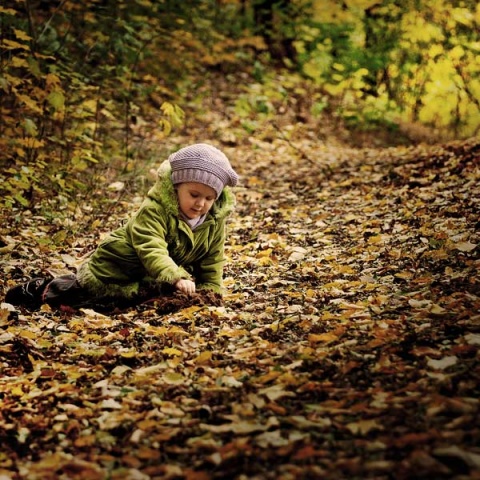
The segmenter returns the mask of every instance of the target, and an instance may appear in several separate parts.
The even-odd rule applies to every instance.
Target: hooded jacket
[[[141,282],[172,285],[181,278],[194,280],[198,289],[209,289],[221,294],[223,277],[225,232],[226,219],[233,211],[235,204],[235,198],[229,187],[225,187],[214,203],[202,224],[192,231],[188,224],[181,218],[175,189],[171,179],[171,167],[168,160],[163,162],[158,171],[158,179],[137,212],[131,217],[125,225],[112,232],[80,267],[77,276],[80,285],[96,296],[112,296],[131,297],[137,293]]]

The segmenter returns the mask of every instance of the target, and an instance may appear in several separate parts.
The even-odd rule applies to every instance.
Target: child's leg
[[[23,306],[30,309],[38,309],[42,304],[46,303],[53,307],[58,307],[62,305],[76,307],[82,306],[90,301],[92,297],[87,290],[81,287],[78,282],[75,274],[66,274],[53,279],[49,278],[35,278],[23,284],[15,286],[7,291],[5,298],[5,302],[17,306]]]
[[[54,279],[46,285],[42,295],[42,301],[53,307],[67,306],[78,307],[88,303],[92,300],[92,295],[80,285],[75,274],[70,274],[66,275],[63,275]]]
[[[46,287],[43,294],[43,301],[54,308],[58,308],[62,306],[67,306],[75,308],[89,308],[98,311],[107,313],[126,308],[135,305],[135,296],[128,297],[120,295],[121,291],[117,286],[110,295],[108,292],[108,284],[104,291],[92,292],[88,287],[84,286],[80,283],[78,275],[71,274],[55,278]]]

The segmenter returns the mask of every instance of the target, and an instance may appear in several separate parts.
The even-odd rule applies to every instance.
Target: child
[[[229,187],[237,185],[238,177],[224,153],[210,145],[202,143],[185,147],[174,153],[159,167],[157,180],[139,209],[126,224],[111,233],[79,268],[77,274],[65,275],[52,280],[37,278],[25,284],[14,287],[7,292],[5,301],[14,305],[21,305],[34,308],[46,303],[54,307],[65,305],[76,307],[103,301],[107,299],[131,301],[140,298],[145,291],[154,292],[157,296],[166,291],[177,290],[186,294],[192,294],[199,290],[208,290],[221,294],[224,262],[225,222],[235,207],[235,198]]]

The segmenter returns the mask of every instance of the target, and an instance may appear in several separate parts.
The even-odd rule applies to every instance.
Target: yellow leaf
[[[296,385],[304,381],[298,376],[293,373],[289,372],[286,372],[279,377],[278,382],[284,385]]]
[[[32,38],[22,30],[16,29],[14,28],[13,30],[15,35],[17,39],[21,40],[30,41]]]
[[[28,330],[21,330],[18,332],[19,336],[24,337],[22,338],[36,339],[38,335],[36,332]]]
[[[134,358],[137,354],[137,352],[135,351],[130,351],[126,352],[121,352],[121,357],[126,358]]]
[[[0,6],[0,13],[9,15],[13,15],[13,16],[17,14],[17,11],[13,9],[9,8],[4,8]]]
[[[332,342],[338,339],[338,336],[332,333],[328,333],[318,334],[309,334],[308,339],[309,343],[323,343],[327,344]]]
[[[305,297],[308,298],[315,298],[317,293],[316,290],[311,289],[307,289],[305,293]]]
[[[167,332],[170,335],[176,335],[189,336],[189,333],[187,332],[183,329],[181,327],[173,326],[174,327],[170,327]],[[193,306],[192,308],[194,308]]]
[[[168,116],[174,114],[174,108],[172,104],[168,102],[163,102],[162,106],[161,104],[161,109],[164,114]]]
[[[321,318],[322,321],[329,320],[336,318],[336,316],[330,312],[328,311],[322,313]]]
[[[262,384],[270,383],[269,382],[277,378],[281,375],[281,372],[272,370],[266,374],[260,377],[255,381]]]
[[[25,394],[20,386],[14,386],[10,391],[11,395],[16,396],[22,396]]]
[[[3,247],[0,247],[0,255],[9,253],[14,250],[14,249],[16,245],[15,243],[10,243]]]
[[[269,257],[263,257],[258,260],[258,264],[261,266],[265,266],[273,264],[273,260]]]
[[[433,304],[430,310],[430,313],[436,315],[441,315],[445,313],[446,311],[447,310],[437,304]]]
[[[182,310],[182,316],[186,318],[193,319],[194,317],[194,313],[202,309],[202,307],[198,306],[193,306]],[[173,333],[180,333],[184,335],[188,335],[188,333],[183,330],[178,328],[179,331]],[[172,332],[172,329],[169,331]]]
[[[170,122],[168,120],[161,118],[163,119],[160,119],[158,124],[159,126],[159,130],[162,131],[168,136],[171,132],[172,127]]]
[[[30,202],[21,195],[18,192],[15,196],[14,194],[15,201],[16,199],[21,205],[26,206],[28,207]]]
[[[13,67],[17,68],[26,67],[26,68],[30,66],[25,58],[16,57],[12,57],[11,62]]]
[[[175,348],[170,347],[166,347],[161,351],[167,355],[179,356],[183,353],[179,350]]]
[[[220,336],[233,337],[238,337],[243,336],[248,334],[248,331],[244,329],[230,329],[225,328],[220,331],[218,335]]]
[[[354,274],[355,272],[355,270],[351,267],[347,265],[339,265],[337,268],[337,269],[339,273],[350,274]]]
[[[30,49],[28,45],[22,44],[18,42],[6,39],[3,39],[2,43],[0,45],[3,48],[11,50],[12,49],[19,49],[28,50]]]
[[[212,356],[212,352],[210,351],[202,351],[194,360],[194,362],[197,364],[204,364],[210,361]]]
[[[412,278],[413,274],[412,272],[408,271],[403,271],[395,274],[395,277],[403,279],[408,279]]]
[[[375,244],[382,243],[383,239],[384,239],[382,235],[375,235],[377,236],[373,236],[368,239],[368,243],[373,244]]]
[[[162,377],[165,382],[171,384],[179,384],[184,382],[186,378],[182,375],[178,373],[172,372],[173,373],[168,373]]]
[[[97,101],[93,99],[94,100],[87,100],[82,103],[82,110],[85,112],[95,113],[97,108]]]
[[[40,148],[44,146],[44,141],[42,140],[38,140],[34,138],[30,137],[27,137],[22,139],[18,139],[17,142],[26,147],[35,149],[36,148]]]
[[[78,448],[87,447],[89,447],[95,444],[96,440],[96,436],[95,434],[92,434],[88,435],[83,435],[78,437],[74,442],[74,446]]]
[[[28,96],[24,94],[16,94],[17,98],[29,108],[33,111],[37,112],[38,113],[42,113],[42,109],[41,108],[35,100]]]
[[[55,74],[51,73],[48,73],[45,78],[47,88],[48,87],[49,88],[53,86],[60,86],[61,82],[60,78]]]

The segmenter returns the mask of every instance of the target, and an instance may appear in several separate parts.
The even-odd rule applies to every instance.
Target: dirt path
[[[474,141],[429,147],[359,150],[291,142],[282,139],[229,150],[242,177],[236,214],[230,225],[226,285],[228,290],[223,306],[193,305],[165,315],[155,304],[106,316],[91,311],[73,312],[0,312],[0,472],[8,478],[189,479],[407,479],[480,478],[480,356],[480,289],[479,266],[480,142]],[[20,254],[2,256],[11,276],[32,251],[19,249]],[[50,268],[65,268],[71,260],[64,251]]]

